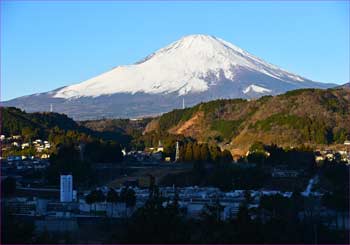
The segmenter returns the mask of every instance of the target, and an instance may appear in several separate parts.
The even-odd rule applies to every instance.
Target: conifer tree
[[[191,142],[189,142],[188,144],[187,142],[185,153],[185,161],[192,161],[193,159],[193,147]]]
[[[222,152],[221,161],[223,163],[230,163],[234,160],[233,159],[231,152],[226,149]]]
[[[201,161],[201,146],[199,144],[195,143],[194,145],[193,143],[193,160],[196,161]]]
[[[207,144],[202,144],[200,148],[200,157],[202,161],[207,162],[210,160],[210,156],[209,149]]]

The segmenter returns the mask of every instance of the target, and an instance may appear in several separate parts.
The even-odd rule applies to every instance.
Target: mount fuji
[[[135,117],[148,116],[163,113],[175,108],[181,108],[183,100],[190,106],[201,102],[222,98],[254,98],[266,95],[273,95],[300,88],[325,88],[334,87],[334,84],[318,83],[279,68],[260,59],[232,44],[216,37],[205,35],[189,35],[155,52],[144,59],[131,65],[120,66],[83,82],[61,88],[48,92],[21,97],[8,101],[2,102],[2,106],[13,106],[21,108],[29,112],[36,111],[48,111],[51,104],[54,111],[64,113],[78,120],[120,117]]]

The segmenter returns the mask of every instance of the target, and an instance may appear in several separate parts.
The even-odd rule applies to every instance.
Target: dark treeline
[[[134,140],[133,143],[136,149],[142,150],[146,147],[153,147],[157,146],[160,142],[164,148],[164,156],[170,156],[172,160],[175,160],[175,156],[176,142],[179,142],[180,157],[179,162],[203,162],[207,163],[232,162],[233,158],[231,152],[227,150],[222,151],[218,145],[216,144],[201,143],[190,137],[185,137],[182,135],[173,135],[166,133],[158,134],[160,133],[148,133],[139,138]]]
[[[100,190],[93,190],[88,194],[85,197],[85,199],[86,203],[90,205],[90,213],[91,211],[91,206],[94,204],[107,201],[105,202],[112,204],[124,203],[126,208],[125,212],[127,212],[127,209],[135,207],[136,203],[136,194],[134,190],[132,188],[124,187],[119,193],[113,189],[111,188],[106,195]],[[95,214],[96,212],[96,205],[94,205],[95,207]],[[113,211],[113,205],[112,207],[112,213]]]
[[[261,188],[270,175],[261,170],[260,168],[256,167],[243,168],[235,165],[235,164],[222,163],[214,165],[207,168],[199,168],[194,164],[193,170],[189,172],[174,174],[169,174],[160,180],[160,185],[165,186],[170,186],[174,185],[182,187],[189,186],[211,186],[219,188],[223,191],[229,191],[235,189],[254,189]],[[201,164],[199,161],[198,165]]]
[[[195,142],[189,142],[180,146],[180,161],[193,163],[193,170],[189,172],[174,174],[170,174],[163,178],[160,183],[165,186],[169,186],[173,185],[180,186],[191,186],[195,185],[202,186],[213,186],[225,191],[236,189],[255,189],[263,187],[271,178],[271,168],[286,167],[292,169],[303,170],[303,175],[308,176],[317,171],[313,151],[307,147],[303,147],[291,149],[284,149],[275,145],[265,145],[260,142],[254,143],[250,148],[249,155],[239,158],[237,162],[233,162],[231,154],[228,150],[221,151],[219,147],[213,146],[209,146],[206,144],[199,144]],[[295,186],[290,186],[289,189],[297,188]]]
[[[248,156],[238,159],[238,162],[247,162],[254,163],[259,165],[276,166],[281,165],[285,165],[296,168],[303,167],[308,167],[315,166],[315,154],[313,149],[305,146],[301,146],[296,148],[284,148],[280,147],[275,144],[266,145],[261,142],[256,142],[251,145]]]
[[[114,142],[94,141],[77,144],[72,143],[68,144],[61,144],[57,146],[57,151],[51,154],[50,159],[50,165],[47,170],[47,179],[50,184],[58,185],[60,173],[65,172],[70,172],[74,177],[74,183],[78,185],[89,185],[93,184],[96,177],[91,165],[94,163],[118,163],[122,161],[123,157],[120,145]]]
[[[231,153],[227,150],[221,151],[221,149],[217,146],[211,145],[210,147],[208,144],[204,143],[203,144],[195,142],[187,142],[180,145],[180,157],[179,161],[188,162],[214,162],[218,163],[220,162],[224,163],[228,163],[232,162],[233,159]]]
[[[345,222],[345,218],[348,214],[349,210],[350,192],[349,185],[350,167],[342,163],[339,163],[335,161],[325,161],[321,168],[320,177],[323,189],[327,191],[322,200],[323,205],[329,208],[334,210],[339,213],[343,216],[343,222]]]

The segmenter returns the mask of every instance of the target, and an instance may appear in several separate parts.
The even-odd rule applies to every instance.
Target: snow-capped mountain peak
[[[166,112],[176,108],[181,108],[184,98],[187,107],[203,102],[223,98],[251,98],[266,95],[273,95],[300,88],[329,88],[335,85],[314,82],[281,69],[262,60],[232,44],[216,37],[205,35],[192,35],[184,37],[153,53],[142,60],[131,65],[119,66],[102,74],[77,84],[61,88],[48,92],[19,98],[3,103],[7,106],[15,106],[28,111],[48,111],[51,104],[55,112],[61,112],[80,120],[97,118],[130,117],[148,116]]]
[[[179,95],[183,95],[202,92],[209,90],[210,86],[216,85],[224,80],[235,82],[236,75],[243,69],[257,72],[282,81],[291,82],[302,82],[306,80],[299,76],[289,73],[254,56],[234,45],[221,39],[212,36],[199,34],[186,36],[157,51],[139,62],[131,65],[119,66],[107,72],[80,83],[66,87],[57,91],[54,97],[59,98],[73,98],[90,96],[94,97],[111,94],[120,93],[129,93],[133,94],[140,92],[151,94],[157,94],[161,93],[166,94],[175,92]]]

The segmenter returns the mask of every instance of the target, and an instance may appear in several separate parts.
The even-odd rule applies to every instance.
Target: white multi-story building
[[[73,198],[73,178],[71,174],[61,174],[60,179],[60,201],[63,202],[72,202]]]

